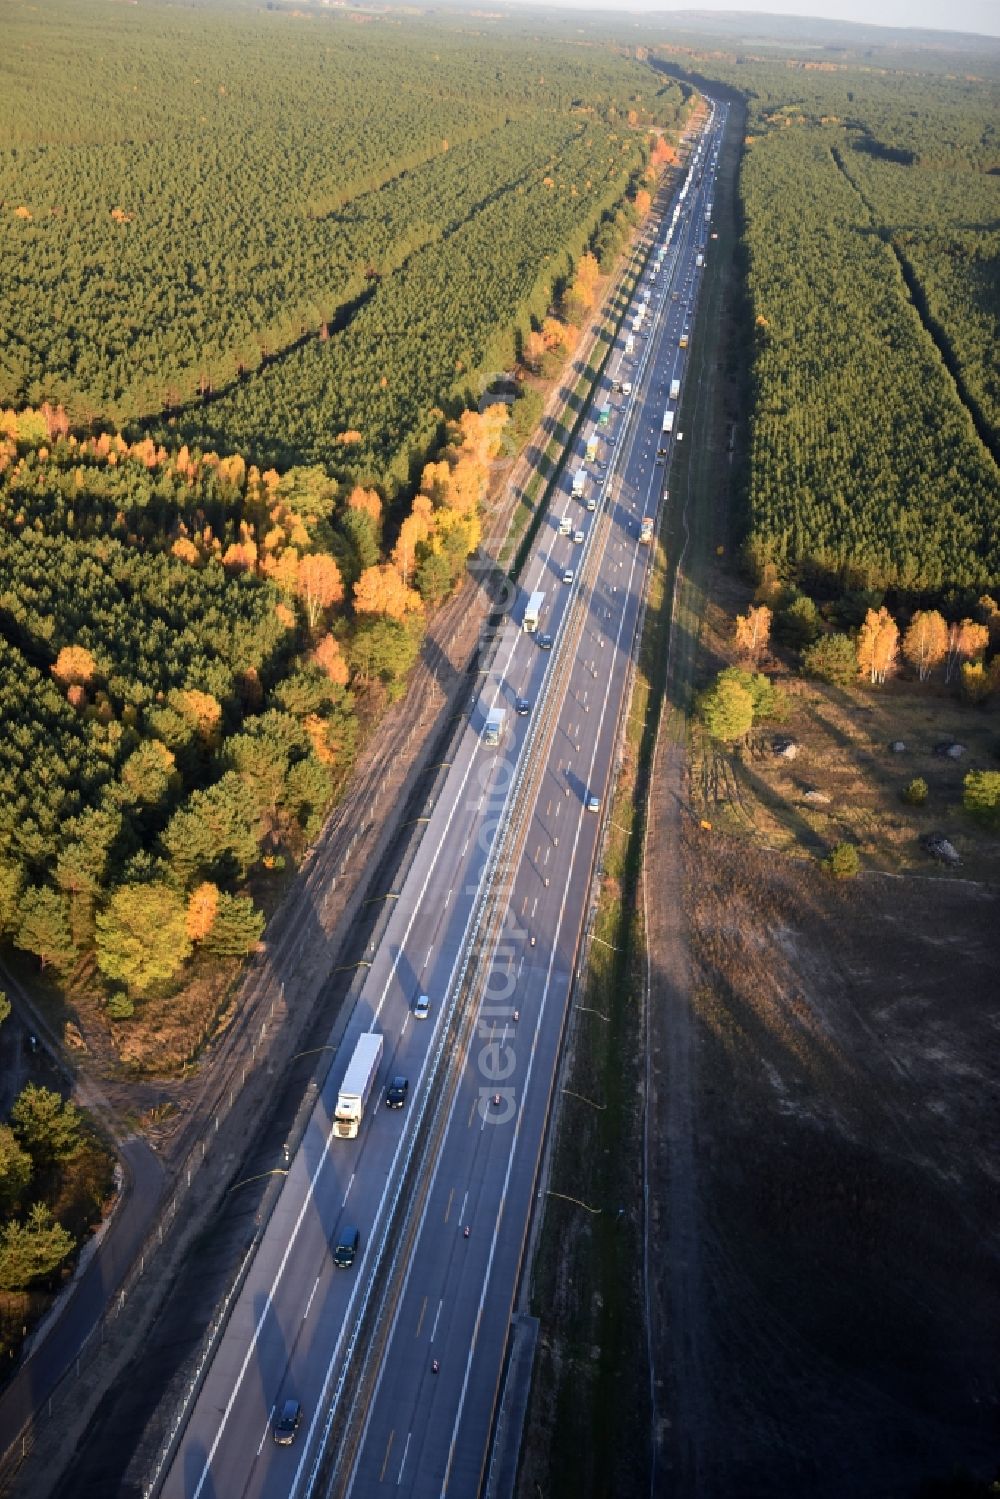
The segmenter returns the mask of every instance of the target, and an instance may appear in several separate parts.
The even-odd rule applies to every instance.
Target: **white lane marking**
[[[536,1046],[532,1045],[521,1094],[522,1106],[517,1112],[492,1240],[474,1325],[458,1407],[452,1431],[447,1464],[441,1490],[442,1497],[448,1488],[459,1427],[461,1422],[488,1288],[521,1128],[525,1115],[523,1101],[527,1096],[536,1057]],[[567,880],[562,899],[535,1031],[537,1040],[547,999],[571,882]],[[593,745],[589,770],[592,781],[599,744],[605,721],[614,672],[609,672],[598,726]],[[576,833],[569,863],[572,869],[584,822],[583,808],[578,813]],[[615,643],[616,652],[620,652],[626,611],[622,612]],[[638,543],[633,555],[629,579],[629,589],[638,559]],[[634,632],[638,619],[637,613],[632,627]]]
[[[397,1487],[401,1485],[407,1456],[411,1438],[413,1432],[408,1432],[396,1483]]]
[[[257,1456],[259,1457],[263,1449],[274,1415],[276,1408],[276,1403],[271,1408],[267,1418],[257,1450]]]
[[[439,1319],[443,1305],[443,1297],[439,1302],[433,1325],[431,1331],[429,1340],[432,1344],[438,1325]]]
[[[645,372],[645,367],[648,362],[652,349],[652,344],[655,340],[650,340],[643,353],[642,362],[642,372]],[[298,1480],[301,1476],[301,1471],[306,1460],[306,1454],[303,1453],[303,1458],[298,1466],[297,1472],[295,1472],[294,1485],[293,1493],[298,1484]],[[334,1351],[334,1357],[331,1359],[327,1374],[327,1383],[330,1376],[330,1370],[333,1369],[333,1365],[336,1360],[337,1352],[342,1341],[343,1334],[340,1334],[340,1338],[337,1342],[337,1351]],[[469,765],[462,780],[462,787],[459,787],[459,795],[465,785],[466,780],[471,772],[472,762],[475,757],[469,757]],[[451,815],[453,815],[457,805],[457,796],[451,807],[451,813],[447,824],[445,824],[445,835],[447,835],[447,831],[450,826],[451,820]],[[577,841],[579,841],[580,826],[582,826],[582,813],[577,821]],[[619,639],[621,639],[621,631],[624,624],[624,617],[619,620]],[[552,971],[552,962],[555,957],[555,947],[553,947],[552,959],[550,957],[549,972]],[[610,691],[610,684],[612,684],[612,677],[613,673],[609,673],[609,681],[607,681],[607,691]],[[312,1442],[313,1428],[315,1425],[315,1419],[310,1427],[309,1438]],[[630,455],[634,450],[634,435],[633,440],[628,446],[630,449]],[[424,1208],[424,1216],[421,1216],[421,1231],[423,1231],[423,1217],[426,1216],[426,1208]],[[508,664],[510,664],[510,655],[513,655],[514,646],[511,646],[511,651],[508,657]],[[358,1470],[356,1465],[354,1471],[351,1475],[351,1485],[354,1480],[354,1472]],[[594,754],[597,754],[597,739],[595,739]],[[364,1433],[367,1433],[367,1427],[370,1423],[364,1423]],[[439,847],[435,854],[435,863],[438,855],[439,848],[442,848],[440,843]],[[603,721],[604,715],[601,715],[601,727],[603,727]],[[537,907],[538,901],[537,895],[535,898],[535,907]],[[520,1117],[517,1125],[517,1130],[520,1130]],[[498,692],[492,702],[496,702],[496,696],[499,696],[499,687]],[[628,406],[629,409],[633,404],[630,399]],[[405,932],[407,936],[409,933],[409,925]],[[534,1060],[534,1049],[532,1049],[532,1060]],[[574,851],[576,851],[576,842],[574,842]],[[379,1205],[379,1214],[381,1214],[381,1205]],[[466,1381],[468,1381],[468,1372],[466,1372]],[[379,1375],[379,1384],[381,1384],[381,1375]],[[552,549],[551,546],[549,550],[549,556]],[[598,736],[600,736],[600,729],[598,729]],[[442,842],[444,842],[444,835],[442,835]],[[412,926],[412,919],[415,919],[415,913],[411,920]],[[400,949],[400,956],[402,956],[402,949]],[[392,1322],[397,1322],[395,1317]],[[405,1288],[403,1288],[403,1294],[405,1294]],[[564,894],[564,905],[565,903],[565,892]],[[325,1383],[324,1385],[324,1395],[325,1393]],[[420,894],[423,895],[423,889]],[[468,925],[465,930],[468,931]],[[381,1003],[378,1008],[381,1009]],[[634,558],[633,560],[633,568],[634,566]],[[546,985],[549,980],[547,978]],[[432,1182],[432,1190],[433,1188],[433,1180]],[[409,1279],[409,1275],[405,1279]],[[534,909],[531,913],[534,914]],[[436,1167],[435,1174],[436,1176]],[[607,701],[607,693],[606,698]],[[477,1323],[478,1326],[478,1318]],[[363,1439],[364,1442],[364,1434]]]
[[[450,902],[453,894],[453,887],[448,890],[445,900],[444,905],[446,909]]]
[[[433,951],[433,943],[428,949],[426,957],[424,966],[425,968],[429,965],[431,956]]]
[[[534,917],[536,912],[538,903],[538,898],[536,894],[532,905],[531,916]]]
[[[353,1172],[348,1182],[342,1201],[342,1207],[347,1205],[346,1204],[348,1196],[356,1176],[356,1172]]]
[[[320,1281],[321,1276],[317,1275],[314,1285],[303,1314],[303,1322],[307,1318]]]
[[[460,1224],[464,1224],[465,1220],[465,1211],[468,1199],[468,1188],[463,1197],[458,1220]]]

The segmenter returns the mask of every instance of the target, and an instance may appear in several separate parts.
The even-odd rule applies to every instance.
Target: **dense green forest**
[[[565,358],[594,302],[598,277],[624,245],[670,152],[650,128],[679,126],[691,110],[691,90],[633,60],[573,43],[489,36],[447,20],[257,9],[247,5],[113,7],[85,0],[44,8],[8,3],[0,78],[0,662],[0,934],[68,984],[89,983],[120,1022],[201,970],[246,954],[262,934],[267,881],[310,842],[386,701],[400,692],[419,651],[427,614],[456,586],[479,539],[479,508],[509,412],[479,401],[486,380],[523,354],[527,369]],[[517,400],[510,428],[525,438]]]
[[[1000,487],[996,349],[1000,324],[1000,175],[996,78],[881,70],[867,66],[716,57],[700,59],[701,71],[749,95],[747,138],[740,178],[747,274],[754,339],[748,545],[758,568],[769,560],[800,582],[894,589],[909,594],[983,589],[1000,581]]]
[[[351,765],[360,731],[400,689],[419,649],[425,613],[455,586],[479,537],[478,508],[508,412],[503,403],[462,415],[436,459],[425,467],[409,511],[387,528],[377,490],[337,485],[320,467],[259,471],[240,457],[160,448],[149,437],[131,445],[119,435],[76,437],[61,409],[0,413],[0,693],[6,730],[0,745],[0,932],[63,977],[95,960],[117,1018],[132,1015],[136,999],[176,979],[188,957],[237,957],[254,947],[264,924],[247,888],[247,877],[299,856]]]
[[[0,93],[0,322],[9,334],[0,351],[0,404],[62,404],[74,420],[101,416],[119,427],[141,418],[156,435],[170,435],[162,413],[180,411],[181,439],[243,454],[262,465],[317,461],[364,480],[409,477],[411,450],[427,443],[432,409],[462,398],[462,375],[510,363],[516,327],[544,314],[553,286],[645,161],[642,123],[677,124],[689,91],[609,52],[477,34],[396,16],[361,25],[349,14],[315,9],[307,16],[246,8],[110,7],[85,1],[45,8],[7,5]]]

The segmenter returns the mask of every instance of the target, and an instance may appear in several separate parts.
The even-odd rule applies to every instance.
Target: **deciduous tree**
[[[218,910],[220,893],[218,887],[209,880],[198,885],[188,897],[185,919],[186,935],[192,943],[203,941],[211,930]]]
[[[931,672],[946,656],[948,649],[948,626],[938,610],[916,611],[903,637],[902,650],[904,657],[916,670],[920,681],[925,681]]]
[[[898,657],[898,627],[886,608],[882,606],[879,610],[869,609],[859,632],[856,649],[859,668],[873,684],[882,684],[895,671]]]
[[[315,628],[321,613],[343,600],[344,590],[339,569],[334,559],[326,553],[313,553],[302,557],[299,563],[296,590],[303,603],[310,629]]]
[[[699,706],[702,719],[710,735],[725,742],[731,742],[745,738],[753,725],[754,715],[753,697],[749,689],[736,679],[718,679],[702,696]]]
[[[983,653],[989,642],[989,632],[988,627],[976,621],[967,618],[958,623],[953,623],[949,626],[945,673],[946,682],[950,681],[962,662],[970,662]]]
[[[378,615],[393,620],[401,620],[409,613],[421,612],[422,606],[420,596],[416,591],[406,586],[395,567],[384,564],[365,570],[355,585],[354,594],[354,606],[358,614]]]
[[[769,608],[765,606],[752,606],[745,615],[737,615],[735,623],[735,645],[738,653],[751,661],[756,662],[768,647],[772,616]]]

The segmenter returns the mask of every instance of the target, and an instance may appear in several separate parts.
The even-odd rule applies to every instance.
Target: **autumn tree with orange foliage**
[[[362,511],[370,516],[377,526],[381,526],[382,514],[382,501],[376,489],[367,489],[356,485],[349,494],[347,502],[348,508]]]
[[[313,553],[303,557],[299,561],[295,589],[304,606],[310,629],[315,628],[321,613],[343,600],[344,592],[340,571],[335,560],[326,553]]]
[[[171,695],[171,703],[194,727],[199,737],[206,745],[215,746],[219,741],[222,719],[222,706],[213,695],[194,689],[185,689]]]
[[[967,618],[958,623],[951,624],[948,631],[948,640],[945,673],[946,682],[951,680],[956,670],[961,664],[971,662],[985,651],[989,642],[989,630],[987,626],[971,619]]]
[[[918,678],[921,682],[925,681],[932,670],[945,658],[948,648],[948,626],[938,610],[928,610],[915,613],[903,637],[902,650],[905,659],[917,670]]]
[[[97,670],[95,659],[89,650],[80,646],[65,646],[60,650],[56,661],[51,668],[52,674],[58,684],[64,688],[75,686],[87,687],[92,684]]]
[[[319,642],[312,653],[312,659],[324,672],[330,681],[339,686],[346,686],[349,679],[349,667],[339,643],[331,634],[327,634]]]
[[[190,941],[195,942],[202,941],[211,931],[218,910],[220,893],[216,884],[206,881],[195,887],[188,898],[185,919],[186,932]]]
[[[868,676],[871,684],[883,684],[896,668],[898,659],[899,633],[896,623],[885,607],[878,610],[869,609],[859,632],[856,649],[859,669]]]
[[[652,202],[651,194],[645,189],[640,189],[636,192],[635,199],[635,209],[640,221],[646,217],[650,210]]]
[[[392,554],[392,562],[397,569],[404,583],[408,584],[412,576],[416,563],[417,547],[429,538],[433,530],[431,517],[423,513],[412,511],[401,523],[398,540]]]
[[[734,636],[736,649],[739,654],[751,661],[756,661],[768,647],[772,618],[771,610],[765,605],[750,606],[746,615],[737,615],[735,623]]]
[[[356,613],[377,615],[401,621],[408,614],[421,612],[423,605],[418,593],[405,584],[396,568],[388,564],[382,564],[365,569],[354,587],[354,605]]]

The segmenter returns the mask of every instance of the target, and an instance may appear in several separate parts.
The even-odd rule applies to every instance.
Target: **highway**
[[[633,317],[627,316],[524,574],[519,602],[500,632],[492,663],[303,1139],[179,1439],[155,1487],[170,1499],[288,1498],[314,1493],[332,1417],[347,1418],[356,1438],[337,1476],[337,1493],[474,1496],[480,1489],[557,1060],[618,742],[619,721],[652,550],[638,539],[642,518],[658,516],[674,436],[660,435],[670,381],[683,378],[700,276],[694,259],[710,238],[704,210],[712,195],[712,155],[726,118],[719,110],[693,150],[686,191],[658,274],[652,254],[633,303],[650,299],[632,354],[624,352]],[[413,1210],[414,1245],[400,1276],[370,1400],[351,1408],[363,1350],[354,1350],[362,1314],[382,1292],[381,1270],[395,1246],[404,1168],[428,1128],[436,1145]],[[358,1037],[371,1029],[385,1037],[378,1080],[356,1140],[334,1138],[331,1125],[338,1087]],[[293,1445],[277,1446],[270,1435],[274,1414],[289,1397],[301,1401],[303,1417]],[[361,1250],[350,1269],[335,1269],[329,1247],[346,1223],[361,1230]],[[408,1103],[399,1111],[382,1106],[386,1084],[397,1073],[410,1079]],[[546,595],[537,635],[520,628],[524,603],[538,589]],[[491,708],[506,709],[499,746],[484,744],[484,719]],[[677,193],[646,231],[661,246],[678,201]],[[584,499],[570,498],[572,475],[587,468]],[[413,1003],[421,992],[432,1000],[428,1020],[414,1018]],[[585,462],[585,440],[597,432],[598,458]],[[571,517],[570,535],[559,534],[562,515]],[[468,988],[473,970],[487,981]]]

